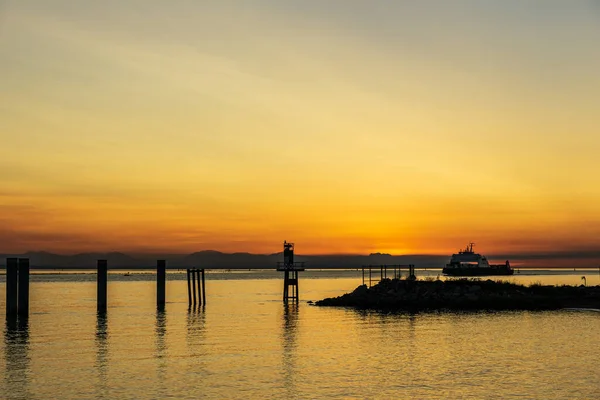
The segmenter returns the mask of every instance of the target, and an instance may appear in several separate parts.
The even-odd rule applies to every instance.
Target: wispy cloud
[[[423,250],[453,249],[457,241],[480,238],[496,251],[562,249],[574,241],[589,244],[600,217],[597,205],[600,198],[597,122],[600,62],[595,55],[600,32],[591,2],[534,1],[475,2],[311,1],[143,2],[84,2],[32,0],[6,3],[0,11],[0,140],[0,209],[7,230],[22,232],[23,242],[42,245],[46,234],[49,247],[60,246],[61,234],[52,239],[52,232],[63,232],[66,248],[81,235],[81,245],[100,235],[109,244],[148,248],[155,245],[192,248],[194,243],[226,249],[236,242],[250,251],[291,234],[317,251]]]

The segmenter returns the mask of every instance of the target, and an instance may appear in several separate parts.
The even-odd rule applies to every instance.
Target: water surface
[[[363,281],[360,271],[308,271],[300,277],[301,304],[284,306],[281,301],[282,283],[280,275],[272,271],[207,273],[207,306],[188,311],[186,286],[183,274],[168,273],[166,312],[155,311],[155,276],[146,272],[124,276],[122,271],[109,275],[109,308],[106,318],[95,316],[95,274],[53,274],[33,275],[31,287],[31,314],[27,325],[5,327],[0,345],[0,398],[16,399],[81,398],[212,398],[216,399],[281,398],[313,399],[318,398],[483,398],[600,399],[600,313],[591,311],[518,312],[457,314],[439,313],[393,315],[341,309],[312,307],[305,301],[338,295],[352,290]],[[581,284],[585,274],[588,286],[600,284],[600,276],[590,271],[523,271],[508,280],[549,284]],[[5,285],[0,284],[0,311],[4,321]],[[435,276],[440,271],[424,271],[419,274]]]

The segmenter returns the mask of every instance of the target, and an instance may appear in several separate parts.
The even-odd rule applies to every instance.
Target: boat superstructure
[[[473,247],[474,243],[469,243],[469,245],[464,249],[452,255],[450,261],[443,269],[443,274],[455,276],[475,276],[498,275],[513,275],[514,271],[510,266],[508,259],[505,264],[490,264],[485,256],[482,255],[473,251]]]

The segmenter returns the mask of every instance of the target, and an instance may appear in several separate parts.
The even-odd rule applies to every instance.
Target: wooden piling
[[[166,303],[166,260],[157,260],[157,308],[163,311]]]
[[[205,269],[203,269],[201,270],[202,280],[202,304],[206,305],[206,299],[205,280]]]
[[[27,318],[29,310],[29,275],[30,271],[29,260],[28,258],[19,258],[18,262],[18,316],[21,318]]]
[[[188,304],[190,308],[192,305],[191,283],[191,270],[189,269],[187,269],[187,279],[188,297]]]
[[[192,269],[187,269],[188,297],[188,301],[189,307],[206,304],[205,281],[205,269],[190,268]]]
[[[97,313],[107,313],[107,275],[108,269],[107,260],[98,260],[97,263]]]
[[[299,301],[299,286],[298,271],[294,271],[295,278],[294,276],[295,282],[295,298],[297,304]]]
[[[284,280],[283,297],[283,301],[286,302],[287,302],[289,295],[288,297],[289,291],[289,272],[290,271],[286,270],[284,272]]]
[[[18,311],[18,258],[7,258],[6,263],[6,319],[12,319],[17,317]]]
[[[192,271],[192,282],[193,300],[193,305],[196,305],[197,301],[196,286],[196,271],[194,268]]]
[[[196,271],[197,279],[197,285],[198,301],[198,305],[202,305],[202,295],[201,276],[201,272],[198,268]]]

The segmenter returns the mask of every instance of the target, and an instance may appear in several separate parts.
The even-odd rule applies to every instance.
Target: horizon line
[[[210,249],[187,252],[148,252],[126,251],[117,251],[113,250],[107,251],[98,250],[94,251],[66,253],[43,250],[30,250],[23,252],[0,252],[3,256],[33,254],[39,253],[68,257],[81,255],[100,254],[120,254],[132,257],[141,256],[147,257],[154,256],[187,256],[200,253],[217,253],[226,255],[245,254],[255,256],[270,256],[284,253],[282,251],[270,253],[234,252],[228,252]],[[600,248],[596,249],[584,249],[577,251],[560,251],[548,252],[540,251],[505,253],[499,253],[486,255],[487,258],[514,258],[535,259],[558,258],[598,258],[600,264]],[[450,257],[452,254],[430,253],[409,253],[397,254],[382,252],[373,252],[369,253],[337,253],[295,254],[296,257],[332,257],[334,256],[343,257],[372,256],[377,255],[397,257]]]

